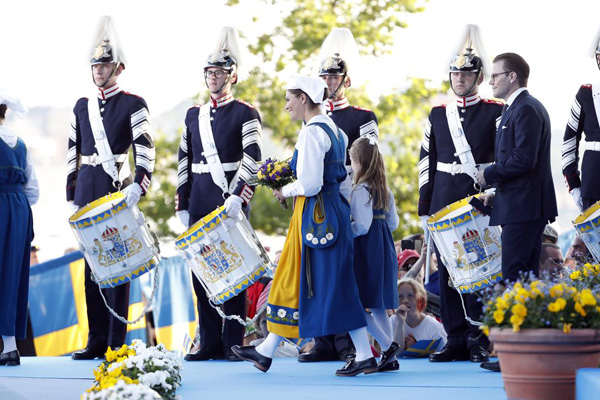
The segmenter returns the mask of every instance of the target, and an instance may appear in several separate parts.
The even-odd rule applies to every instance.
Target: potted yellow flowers
[[[555,279],[548,278],[528,279],[516,283],[508,290],[491,294],[484,305],[483,330],[493,343],[498,355],[508,398],[529,399],[575,399],[575,375],[577,368],[598,368],[600,357],[600,266],[587,264],[567,276]]]

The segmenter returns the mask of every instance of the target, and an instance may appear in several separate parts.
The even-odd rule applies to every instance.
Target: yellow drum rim
[[[126,207],[125,200],[125,195],[121,192],[115,192],[100,198],[82,207],[73,215],[69,219],[70,224],[77,227],[84,227],[90,225],[92,218],[95,218],[95,222],[99,222],[111,215],[109,210],[114,209],[118,212],[119,211]],[[113,201],[114,200],[121,200],[108,209],[104,212],[102,218],[98,218],[98,215],[89,217],[82,220],[78,219],[87,213],[97,207]]]
[[[131,271],[124,275],[110,278],[105,278],[97,284],[102,288],[111,288],[131,281],[137,278],[145,273],[150,271],[158,265],[160,261],[158,257],[154,256],[151,259],[132,271]]]
[[[216,304],[221,304],[234,297],[247,288],[259,280],[266,272],[265,266],[262,266],[258,269],[248,277],[244,279],[239,283],[237,284],[231,289],[226,290],[214,296],[214,300]]]
[[[229,218],[225,212],[224,206],[220,206],[212,212],[198,221],[179,236],[176,238],[176,247],[179,249],[184,250],[189,244],[194,242],[203,236],[205,232],[209,232],[216,228],[218,216],[222,220]],[[201,227],[203,227],[204,232],[199,229]]]
[[[434,231],[440,230],[441,227],[435,225],[440,225],[441,223],[440,219],[446,216],[452,212],[457,210],[465,206],[469,205],[470,200],[474,197],[478,197],[478,194],[473,196],[469,196],[461,200],[454,202],[438,211],[428,218],[427,223],[430,229]],[[473,211],[478,214],[480,214],[479,210],[473,208]],[[458,214],[455,218],[460,216]]]
[[[588,208],[581,213],[573,222],[574,225],[578,225],[582,223],[589,222],[588,219],[592,214],[600,209],[600,201],[598,201]]]

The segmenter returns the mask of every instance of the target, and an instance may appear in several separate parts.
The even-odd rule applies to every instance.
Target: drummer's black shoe
[[[74,360],[91,360],[97,358],[103,358],[105,357],[104,352],[97,350],[93,350],[88,347],[87,347],[82,350],[74,352],[71,357]]]
[[[201,349],[193,353],[189,353],[184,356],[184,361],[199,361],[216,360],[220,360],[224,359],[223,352],[209,349],[205,348],[201,348]]]
[[[462,361],[466,361],[470,359],[470,354],[461,347],[447,346],[439,352],[434,353],[429,356],[429,362],[439,362]]]
[[[337,361],[341,359],[337,354],[333,353],[329,353],[320,351],[317,351],[313,348],[312,350],[306,353],[301,354],[297,357],[299,362],[312,362],[333,361]],[[344,359],[341,361],[350,361],[352,358],[348,359]]]
[[[341,377],[350,376],[355,376],[361,373],[369,374],[374,373],[378,371],[377,366],[377,362],[373,356],[371,358],[358,362],[354,360],[349,361],[340,369],[336,371],[336,376],[343,376]]]
[[[495,372],[501,372],[500,366],[498,361],[492,362],[488,362],[490,361],[481,363],[480,367],[487,370]]]
[[[242,361],[244,360],[240,358],[230,349],[224,349],[224,359],[227,361],[234,362],[238,361]]]
[[[16,366],[20,365],[20,355],[17,349],[9,352],[0,354],[0,365],[12,366]]]
[[[378,370],[380,370],[384,368],[393,361],[393,358],[403,350],[400,347],[396,342],[392,342],[392,343],[388,349],[382,353],[380,360],[377,366]]]
[[[385,367],[381,368],[378,368],[378,372],[398,371],[400,369],[399,366],[399,362],[396,360],[389,362]]]
[[[349,361],[353,360],[356,356],[354,348],[349,350],[344,350],[340,352],[338,356],[338,360],[346,362]]]
[[[476,346],[472,346],[469,350],[470,354],[470,361],[476,363],[480,363],[489,361],[489,354],[483,347],[479,345],[474,345]]]
[[[263,372],[267,372],[270,367],[272,362],[272,358],[264,356],[257,352],[255,346],[244,346],[234,345],[231,349],[236,355],[242,359],[253,363],[256,368]]]

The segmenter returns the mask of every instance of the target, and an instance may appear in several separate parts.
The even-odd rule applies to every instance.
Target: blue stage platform
[[[471,362],[430,363],[425,359],[405,359],[400,362],[401,371],[358,376],[350,378],[335,377],[335,370],[342,366],[343,362],[301,363],[294,359],[275,359],[270,371],[265,374],[259,371],[250,363],[218,361],[202,362],[184,362],[183,385],[177,392],[184,399],[223,399],[246,398],[286,400],[293,399],[392,399],[396,398],[428,400],[432,399],[457,400],[481,399],[492,400],[506,399],[501,374],[486,371]],[[93,379],[92,370],[99,364],[99,360],[89,361],[74,361],[67,357],[24,357],[20,367],[0,367],[0,400],[55,400],[78,399],[81,393],[92,386]]]

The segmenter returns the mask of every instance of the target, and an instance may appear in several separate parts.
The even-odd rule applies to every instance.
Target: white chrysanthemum
[[[267,314],[271,314],[271,307],[269,306],[267,306],[266,309]]]
[[[277,312],[277,314],[280,318],[284,318],[285,317],[287,313],[286,310],[282,309],[279,309]]]
[[[325,237],[326,237],[327,240],[331,240],[333,239],[333,235],[330,231],[329,233],[327,233]]]
[[[293,318],[294,320],[298,320],[299,318],[299,313],[300,312],[296,311],[293,314]]]
[[[312,241],[313,237],[314,237],[312,233],[308,233],[306,234],[306,238],[308,241]]]
[[[311,242],[312,242],[312,244],[316,245],[320,242],[319,241],[317,238],[313,238]]]
[[[325,238],[321,238],[320,241],[321,244],[323,245],[327,243],[327,239]]]

